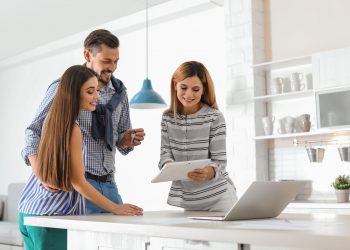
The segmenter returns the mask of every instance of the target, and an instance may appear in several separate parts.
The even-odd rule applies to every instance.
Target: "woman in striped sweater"
[[[81,130],[76,120],[80,110],[94,111],[99,95],[97,91],[98,85],[98,76],[94,71],[84,66],[76,65],[67,69],[63,75],[51,107],[45,121],[37,154],[32,157],[32,173],[23,191],[19,204],[19,227],[27,250],[63,250],[67,248],[67,230],[59,229],[27,226],[23,224],[23,217],[37,215],[76,215],[85,213],[85,198],[108,211],[115,214],[128,215],[142,215],[142,209],[130,204],[115,204],[95,190],[86,180],[84,174],[84,148]]]
[[[180,65],[174,73],[171,80],[171,103],[169,108],[163,113],[161,125],[161,149],[159,167],[161,170],[165,163],[175,161],[183,161],[205,159],[211,159],[210,164],[205,167],[196,169],[188,173],[189,180],[183,180],[173,181],[169,194],[168,200],[168,204],[175,206],[182,207],[186,210],[217,211],[227,211],[237,200],[235,188],[233,183],[226,171],[226,127],[223,114],[219,111],[217,106],[213,82],[209,73],[203,64],[195,61],[189,61]]]

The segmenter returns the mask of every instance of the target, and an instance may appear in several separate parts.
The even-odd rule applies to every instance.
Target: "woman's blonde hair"
[[[203,94],[201,98],[201,102],[206,104],[213,108],[218,109],[218,106],[216,100],[213,80],[212,79],[208,71],[205,66],[201,63],[196,61],[189,61],[181,64],[175,71],[171,79],[170,92],[171,90],[171,100],[170,107],[163,112],[166,113],[173,113],[175,118],[177,113],[181,112],[183,107],[181,103],[178,99],[176,93],[175,87],[176,83],[180,82],[189,77],[197,76],[203,84]]]
[[[70,149],[70,141],[72,131],[80,110],[80,92],[81,88],[86,81],[93,77],[97,77],[97,74],[92,70],[84,66],[76,65],[67,69],[64,73],[62,77],[52,104],[44,124],[37,155],[37,159],[39,171],[37,177],[42,181],[63,190],[70,191],[72,190],[72,185],[70,181],[71,164]]]

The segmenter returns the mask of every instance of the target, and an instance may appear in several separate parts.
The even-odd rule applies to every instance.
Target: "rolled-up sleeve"
[[[128,98],[126,94],[125,97],[121,104],[122,105],[120,118],[119,122],[115,121],[118,125],[116,129],[118,132],[118,140],[116,144],[118,150],[122,155],[126,155],[133,150],[133,147],[130,147],[124,148],[120,146],[119,146],[124,137],[124,135],[127,129],[132,128],[130,116]]]

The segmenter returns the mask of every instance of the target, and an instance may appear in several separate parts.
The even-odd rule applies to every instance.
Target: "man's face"
[[[113,73],[116,69],[119,58],[119,49],[117,48],[111,48],[105,45],[101,45],[101,51],[93,51],[95,50],[90,51],[86,49],[85,48],[84,54],[87,64],[86,62],[87,67],[92,69],[93,70],[99,75],[100,79],[99,79],[102,83],[107,84],[109,81]]]

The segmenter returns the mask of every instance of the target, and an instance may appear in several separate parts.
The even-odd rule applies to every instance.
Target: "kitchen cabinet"
[[[317,112],[317,120],[318,128],[345,128],[349,127],[350,123],[350,109],[349,111],[350,103],[350,84],[346,87],[334,88],[322,90],[316,92]]]
[[[343,48],[341,49],[317,53],[313,55],[312,58],[313,71],[314,85],[316,90],[327,88],[339,87],[344,86],[349,86],[350,82],[350,48]]]

